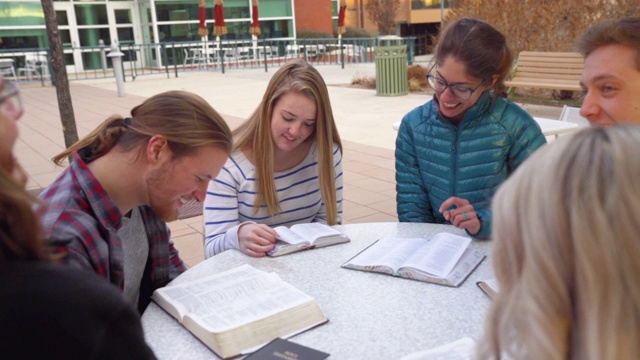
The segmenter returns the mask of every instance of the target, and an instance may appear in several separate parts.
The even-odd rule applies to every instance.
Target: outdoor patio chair
[[[201,61],[202,61],[201,57],[201,53],[200,49],[188,49],[184,48],[183,50],[184,54],[183,64],[183,68],[186,69],[186,65],[190,60],[192,66],[196,65],[196,61],[197,62],[199,67]],[[189,55],[191,51],[192,55]]]
[[[18,77],[23,77],[27,79],[27,80],[31,80],[35,77],[41,77],[41,72],[46,66],[46,58],[37,54],[26,54],[25,57],[25,68],[19,68],[17,73]]]
[[[5,65],[0,66],[0,75],[2,75],[2,77],[16,81],[18,80],[13,63]]]

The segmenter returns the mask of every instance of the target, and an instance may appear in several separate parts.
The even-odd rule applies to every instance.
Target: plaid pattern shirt
[[[117,231],[122,225],[122,214],[109,195],[94,176],[76,152],[73,163],[40,195],[45,204],[37,210],[43,225],[45,238],[53,245],[55,252],[64,254],[63,261],[67,264],[94,272],[103,277],[123,291],[124,287],[124,254],[122,241],[117,235]],[[186,269],[170,239],[170,233],[166,224],[157,217],[149,207],[141,205],[140,210],[149,242],[149,256],[141,284],[139,308],[144,309],[148,303],[151,293],[156,289],[165,285]]]

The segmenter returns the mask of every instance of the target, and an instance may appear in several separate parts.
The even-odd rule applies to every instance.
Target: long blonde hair
[[[333,152],[334,143],[342,152],[342,145],[333,116],[326,84],[317,70],[312,66],[300,60],[295,60],[284,65],[275,73],[268,85],[267,89],[259,106],[247,121],[233,131],[234,139],[234,150],[240,149],[250,152],[253,159],[256,170],[257,193],[254,211],[265,205],[273,216],[281,211],[274,179],[274,150],[271,129],[272,114],[277,101],[288,92],[294,92],[303,94],[316,103],[317,112],[316,128],[307,141],[316,141],[318,148],[319,178],[321,194],[327,210],[328,223],[333,226],[337,221],[337,206]]]
[[[493,265],[500,289],[489,310],[485,338],[479,345],[479,359],[499,359],[504,356],[515,359],[636,359],[640,353],[640,223],[640,157],[636,154],[640,141],[640,126],[620,126],[609,128],[588,128],[558,140],[535,153],[501,186],[494,199]]]
[[[109,118],[89,134],[52,159],[58,166],[67,157],[77,151],[85,161],[89,162],[104,155],[116,146],[123,152],[131,151],[155,135],[162,135],[166,137],[175,158],[191,154],[198,148],[204,146],[217,146],[229,153],[232,146],[231,131],[222,117],[201,97],[192,93],[184,91],[169,91],[152,96],[131,110],[131,118],[115,115]]]

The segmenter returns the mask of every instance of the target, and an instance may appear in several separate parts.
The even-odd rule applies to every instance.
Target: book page
[[[410,256],[426,243],[426,239],[396,238],[386,237],[379,240],[371,246],[363,251],[348,262],[348,264],[367,267],[380,266],[386,266],[391,268],[395,271],[404,264]]]
[[[411,255],[403,265],[405,267],[411,267],[432,275],[443,278],[447,276],[452,270],[472,241],[470,238],[456,235],[449,233],[439,233],[429,240],[420,239],[425,243],[415,251]]]
[[[431,349],[413,353],[403,357],[399,360],[470,360],[475,358],[475,341],[469,337],[465,337],[450,343]]]
[[[289,228],[285,226],[280,226],[273,229],[278,233],[278,239],[289,244],[296,244],[306,242],[306,239],[301,236]]]
[[[299,235],[311,243],[312,243],[317,239],[325,237],[339,236],[343,234],[339,231],[327,225],[320,223],[307,223],[303,224],[297,224],[292,226],[291,230]]]
[[[263,272],[248,265],[244,265],[229,271],[214,275],[186,284],[166,287],[156,291],[162,291],[166,299],[173,303],[178,303],[184,308],[187,315],[203,326],[207,330],[211,332],[221,332],[279,312],[312,300],[312,298],[291,285],[281,280],[276,274]]]

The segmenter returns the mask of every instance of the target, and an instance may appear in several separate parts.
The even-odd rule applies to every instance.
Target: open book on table
[[[348,237],[340,231],[322,223],[305,223],[293,225],[289,228],[285,226],[280,226],[273,229],[279,234],[274,248],[266,254],[270,256],[279,256],[298,251],[333,245],[350,241]]]
[[[439,233],[430,239],[414,238],[395,238],[387,237],[380,239],[341,266],[344,268],[381,273],[448,286],[458,287],[480,263],[486,257],[478,250],[470,247],[471,242],[470,238],[449,233]]]
[[[251,351],[264,344],[279,337],[286,338],[328,321],[313,298],[279,278],[278,274],[263,272],[246,264],[236,268],[183,284],[157,289],[152,296],[153,301],[175,318],[187,329],[221,358],[229,358]]]

